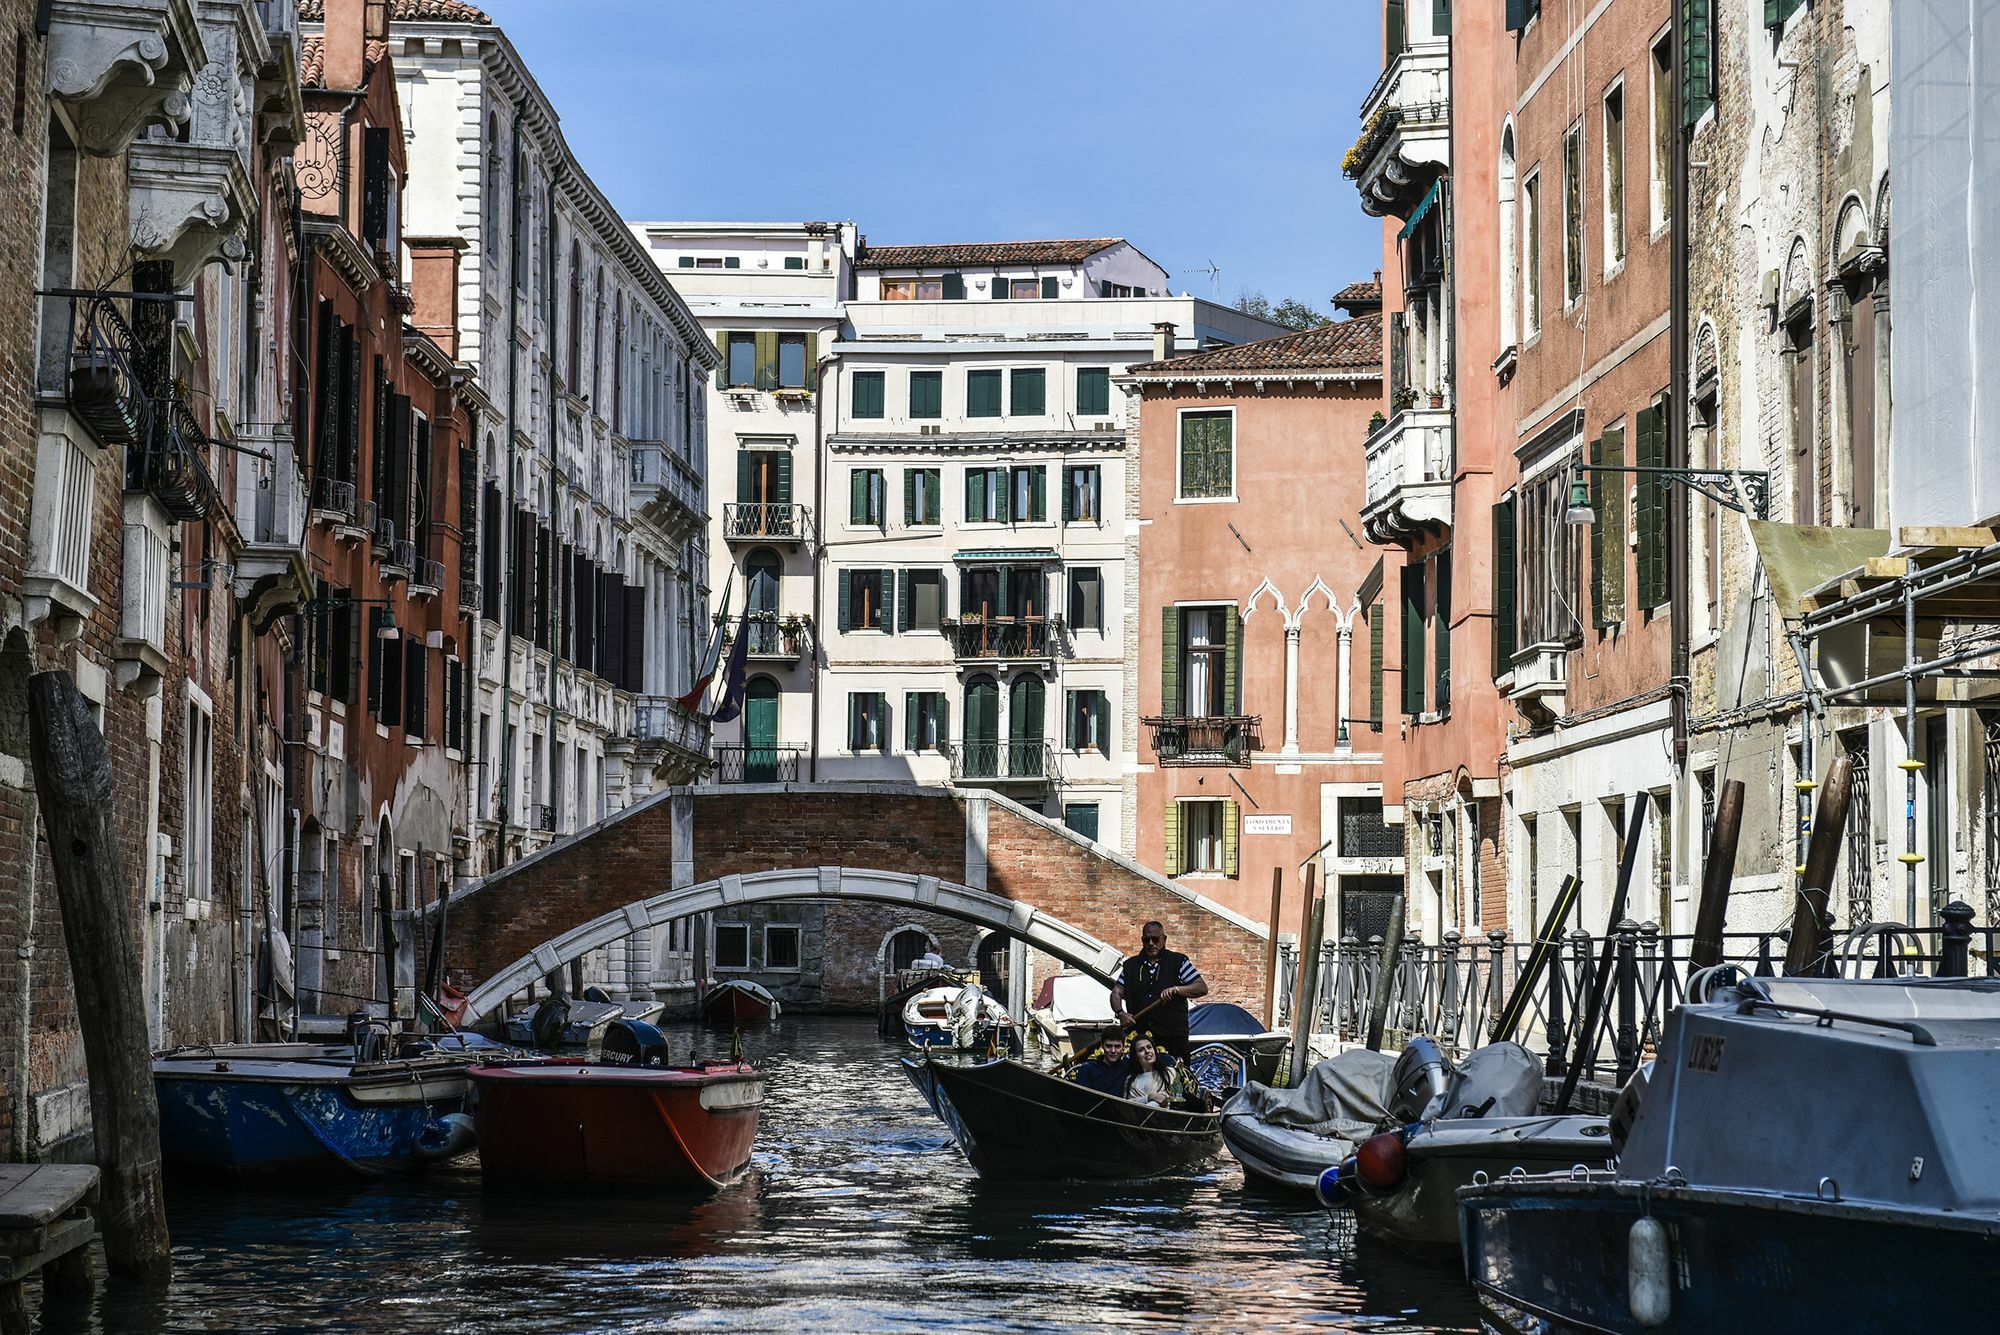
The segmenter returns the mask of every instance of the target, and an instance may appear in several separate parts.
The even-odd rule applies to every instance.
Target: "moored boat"
[[[921,1065],[925,1070],[910,1073],[980,1177],[996,1181],[1145,1178],[1198,1167],[1222,1152],[1218,1115],[1113,1097],[1014,1060],[998,1059],[958,1064],[927,1056],[903,1059],[906,1067]]]
[[[700,1004],[701,1017],[710,1022],[740,1027],[768,1022],[781,1014],[781,1004],[765,987],[746,979],[731,979],[711,984]]]
[[[482,1171],[488,1181],[662,1186],[711,1191],[738,1179],[748,1167],[760,1118],[765,1076],[744,1062],[702,1062],[680,1067],[666,1065],[665,1042],[657,1029],[639,1022],[616,1021],[605,1039],[606,1061],[555,1057],[469,1068]]]
[[[516,1013],[506,1019],[505,1033],[509,1042],[524,1047],[590,1047],[600,1042],[607,1028],[613,1021],[627,1017],[623,1004],[585,998],[549,997],[533,1010]]]
[[[1735,1328],[1787,1331],[1966,1331],[1991,1329],[1992,1317],[1974,1297],[1977,1278],[2000,1272],[2000,1173],[1996,1173],[1992,1091],[2000,1086],[2000,983],[1993,980],[1841,980],[1745,979],[1707,1002],[1685,1005],[1668,1016],[1651,1079],[1630,1085],[1612,1122],[1624,1131],[1616,1170],[1496,1179],[1464,1188],[1457,1197],[1467,1277],[1508,1322],[1529,1318],[1582,1330],[1691,1332]]]
[[[975,984],[929,988],[907,999],[903,1011],[904,1033],[910,1045],[920,1048],[939,1047],[965,1051],[983,1051],[995,1045],[1011,1052],[1014,1048],[1013,1026],[1004,1006]]]
[[[350,1173],[373,1176],[421,1167],[462,1155],[472,1149],[472,1125],[461,1109],[468,1086],[464,1058],[440,1054],[400,1057],[349,1044],[276,1043],[219,1045],[176,1049],[157,1054],[153,1063],[163,1157],[170,1167],[251,1175]]]
[[[1194,1006],[1189,1012],[1190,1071],[1202,1086],[1223,1096],[1251,1082],[1272,1084],[1292,1038],[1288,1032],[1268,1029],[1244,1008],[1225,1002],[1210,1002]]]

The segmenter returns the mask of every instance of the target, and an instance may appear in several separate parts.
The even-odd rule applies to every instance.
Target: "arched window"
[[[906,928],[890,939],[888,951],[889,972],[898,974],[912,967],[917,959],[930,952],[930,940],[926,933],[918,929]]]
[[[570,260],[568,354],[567,379],[572,393],[580,392],[582,388],[581,377],[582,314],[584,305],[584,283],[582,254],[580,244],[573,241]]]
[[[968,680],[964,689],[963,738],[961,745],[961,775],[968,778],[997,777],[1000,773],[998,709],[999,705],[998,682],[991,676],[981,674]]]
[[[485,252],[490,256],[499,254],[504,228],[503,202],[511,198],[511,193],[504,188],[500,130],[496,114],[489,113],[487,124],[486,180],[484,186],[487,203],[485,225]]]
[[[1011,777],[1035,777],[1043,774],[1045,757],[1044,734],[1045,686],[1039,674],[1030,672],[1016,678],[1010,687],[1007,767],[1004,772]]]
[[[1497,186],[1499,208],[1500,282],[1500,342],[1503,349],[1516,345],[1518,340],[1519,262],[1516,226],[1516,195],[1517,175],[1514,130],[1509,124],[1502,134]]]

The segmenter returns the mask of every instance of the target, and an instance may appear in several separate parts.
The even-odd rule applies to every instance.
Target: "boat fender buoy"
[[[1327,1168],[1320,1173],[1315,1183],[1315,1194],[1322,1205],[1329,1210],[1340,1208],[1346,1204],[1347,1198],[1346,1174],[1351,1173],[1353,1161],[1351,1157],[1341,1163]]]
[[[1403,1180],[1407,1167],[1405,1147],[1402,1136],[1395,1132],[1383,1132],[1361,1143],[1356,1152],[1356,1175],[1368,1186],[1382,1190],[1394,1188]]]
[[[1669,1273],[1669,1244],[1665,1227],[1658,1219],[1648,1216],[1635,1220],[1628,1235],[1628,1304],[1633,1318],[1640,1326],[1657,1327],[1667,1322],[1671,1309],[1671,1289]]]

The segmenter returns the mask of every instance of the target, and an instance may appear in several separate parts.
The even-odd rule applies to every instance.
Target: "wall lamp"
[[[401,637],[401,632],[396,622],[393,601],[387,598],[316,597],[305,602],[300,609],[300,615],[310,617],[320,613],[350,606],[377,605],[384,607],[383,616],[375,631],[376,639],[391,641]]]
[[[1732,470],[1704,470],[1574,464],[1566,521],[1572,525],[1590,525],[1596,521],[1586,478],[1591,474],[1631,474],[1652,475],[1667,483],[1676,483],[1701,494],[1727,508],[1759,520],[1768,519],[1769,473],[1764,471]]]

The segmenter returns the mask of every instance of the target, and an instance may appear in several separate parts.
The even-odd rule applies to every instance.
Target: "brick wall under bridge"
[[[1137,945],[1138,924],[1157,917],[1168,927],[1170,944],[1191,954],[1210,982],[1212,996],[1263,1011],[1266,992],[1264,929],[1006,799],[917,785],[830,783],[669,789],[452,894],[448,908],[445,974],[474,999],[467,1020],[489,1021],[501,1000],[550,970],[647,925],[771,897],[887,903],[1014,933],[1042,951],[1086,969],[1104,971]],[[414,979],[419,942],[428,942],[434,906],[401,932],[403,981]]]

